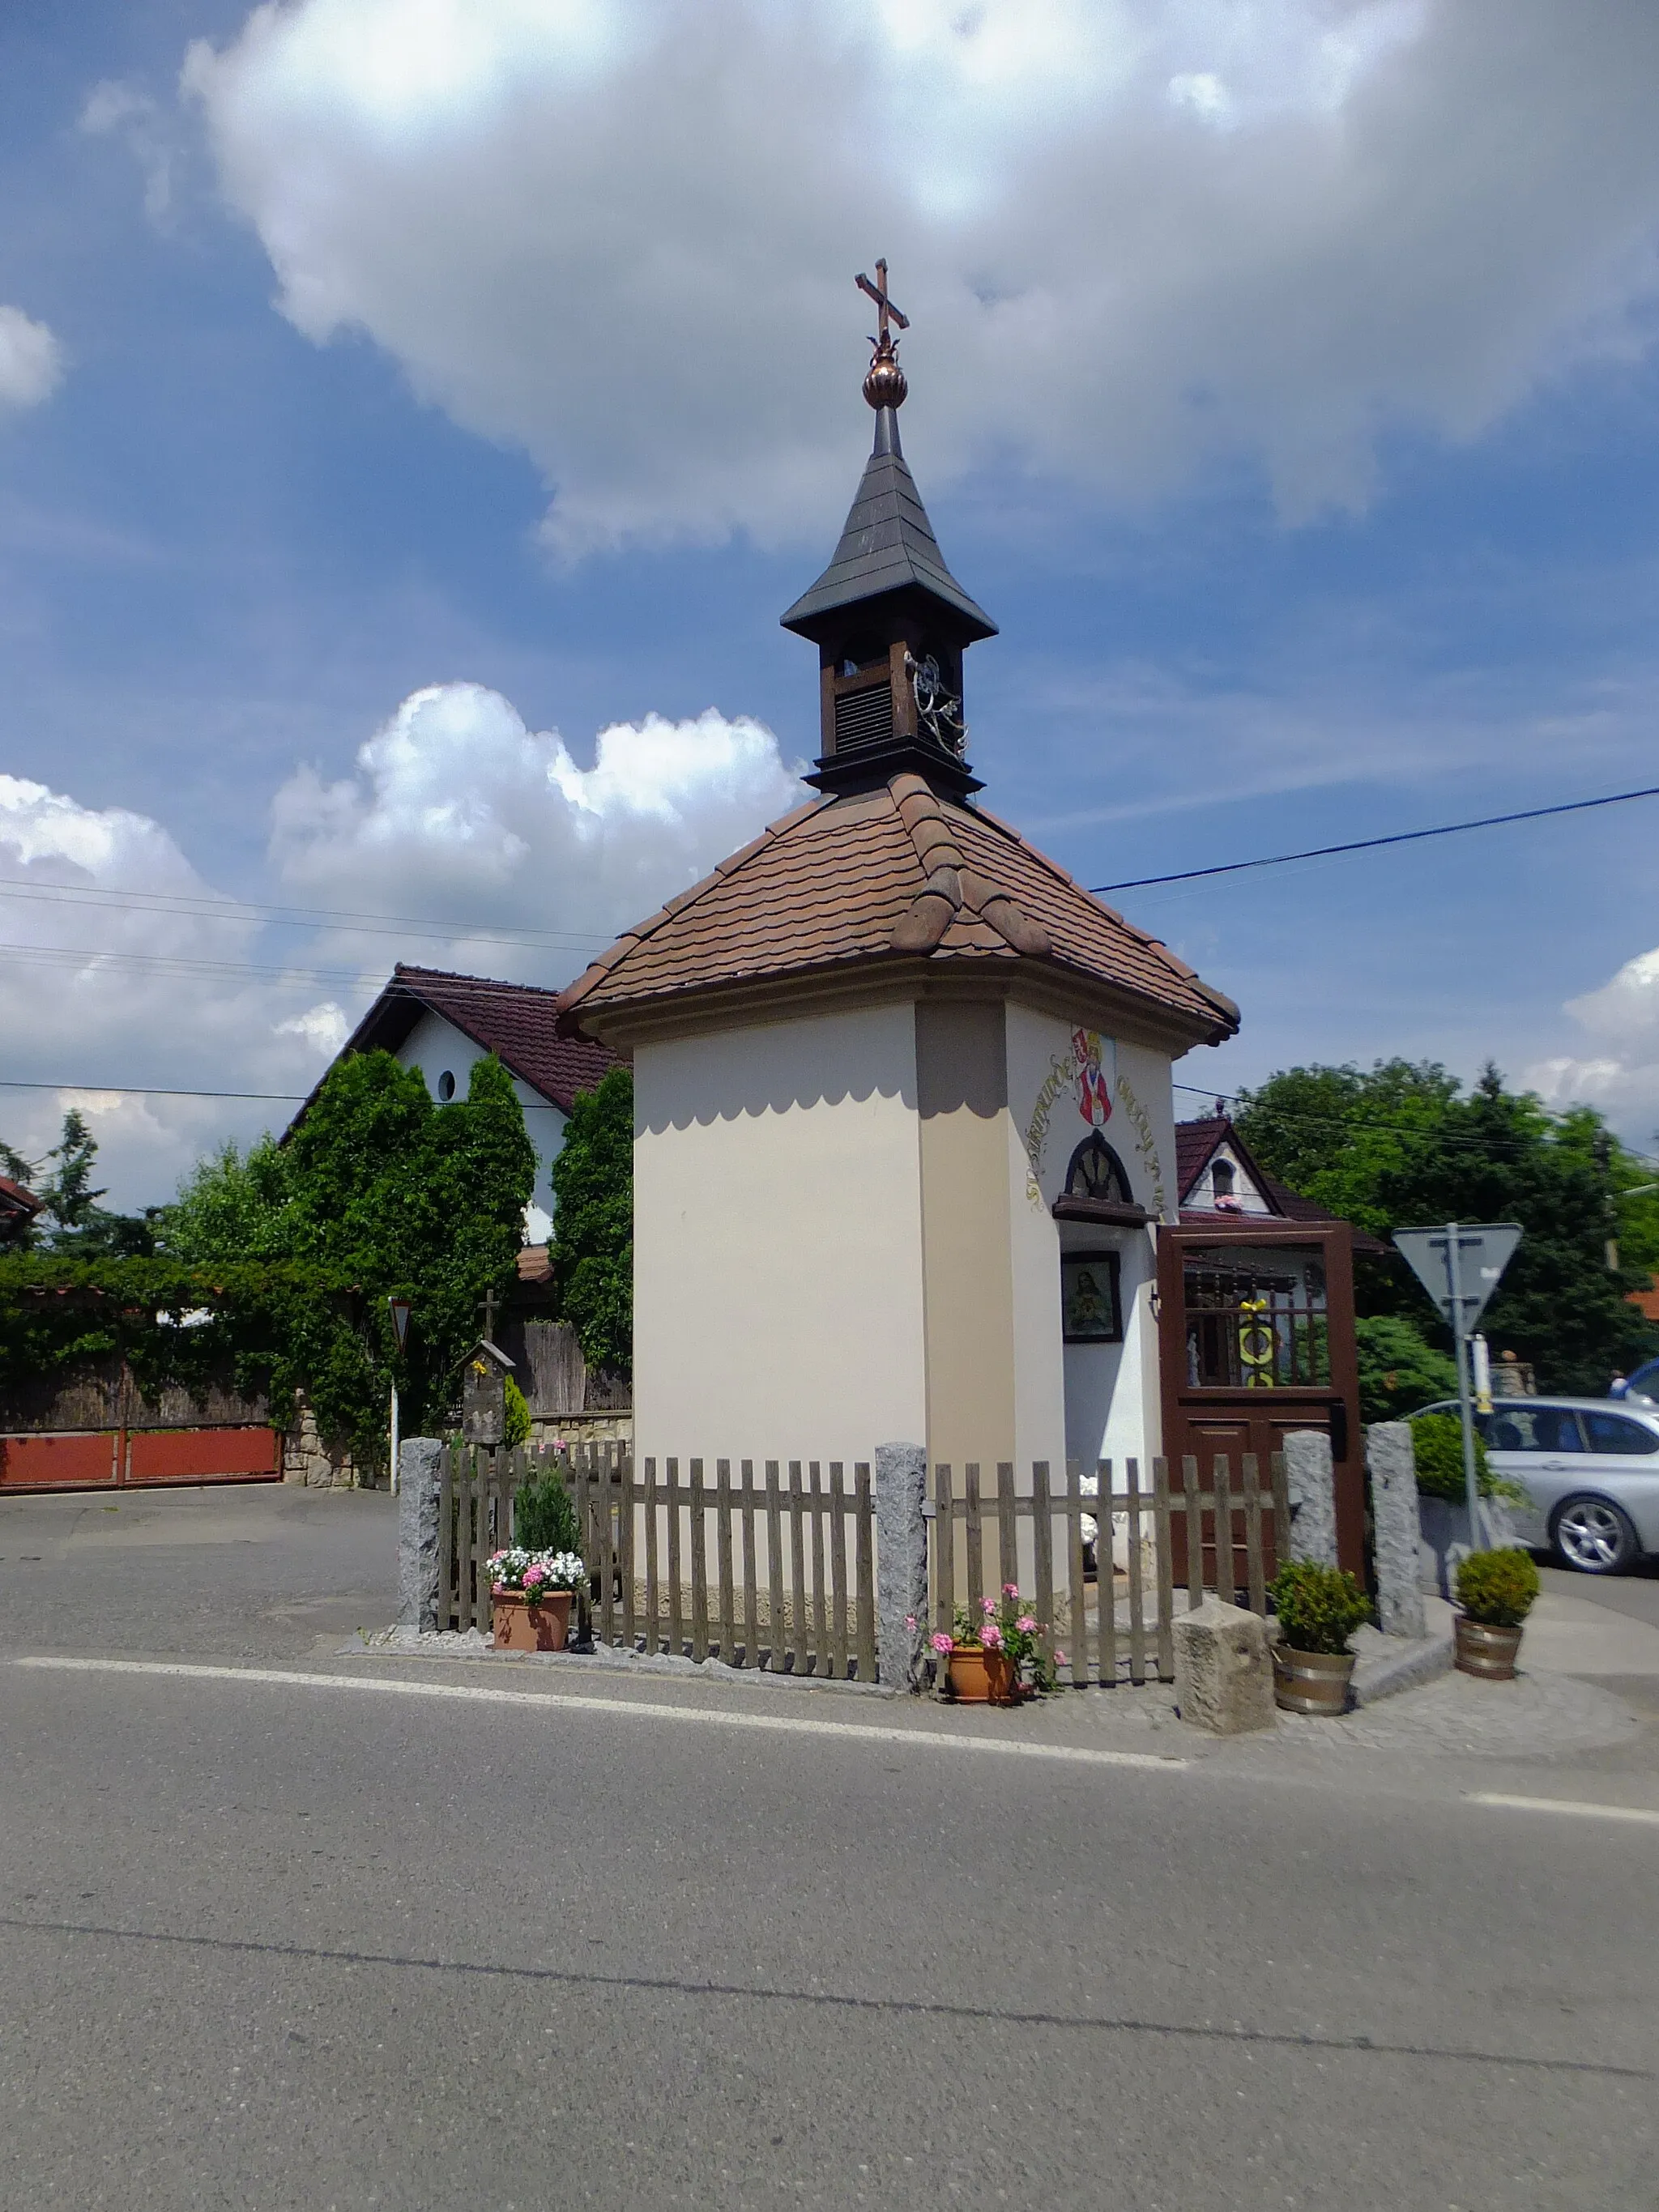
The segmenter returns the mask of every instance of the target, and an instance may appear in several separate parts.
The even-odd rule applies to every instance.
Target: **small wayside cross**
[[[495,1295],[493,1287],[487,1291],[482,1304],[484,1316],[484,1340],[491,1344],[495,1343]]]
[[[860,271],[855,280],[857,287],[878,305],[879,339],[872,340],[884,353],[890,349],[890,319],[902,331],[908,328],[908,319],[890,300],[888,292],[888,265],[884,257],[876,262],[877,281],[872,283],[867,275]]]

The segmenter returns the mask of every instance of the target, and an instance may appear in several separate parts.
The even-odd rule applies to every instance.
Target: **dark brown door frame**
[[[1190,1431],[1195,1419],[1291,1414],[1291,1425],[1327,1429],[1332,1434],[1339,1557],[1343,1565],[1363,1576],[1366,1504],[1363,1436],[1360,1425],[1353,1294],[1352,1230],[1347,1222],[1302,1223],[1243,1215],[1218,1223],[1161,1226],[1158,1238],[1158,1284],[1164,1453],[1178,1488],[1182,1457],[1197,1449]],[[1328,1388],[1218,1389],[1188,1385],[1183,1262],[1188,1249],[1231,1244],[1261,1247],[1321,1248],[1326,1274],[1326,1307],[1331,1378]]]

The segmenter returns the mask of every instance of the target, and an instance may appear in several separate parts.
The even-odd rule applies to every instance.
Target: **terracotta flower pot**
[[[569,1590],[550,1591],[533,1605],[522,1592],[498,1590],[493,1594],[493,1629],[495,1647],[497,1650],[560,1651],[566,1646],[573,1597]]]
[[[981,1645],[954,1643],[950,1654],[950,1678],[952,1692],[957,1702],[1009,1705],[1017,1702],[1018,1688],[1012,1664],[1003,1652],[988,1650]]]
[[[1514,1680],[1516,1674],[1516,1658],[1523,1632],[1521,1626],[1502,1626],[1474,1621],[1461,1613],[1454,1618],[1455,1662],[1457,1670],[1489,1680]]]
[[[1331,1655],[1296,1650],[1282,1642],[1272,1645],[1276,1704],[1283,1710],[1308,1716],[1338,1717],[1346,1711],[1351,1679],[1356,1662],[1353,1653]]]

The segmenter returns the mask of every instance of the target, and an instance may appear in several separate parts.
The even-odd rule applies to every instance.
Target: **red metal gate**
[[[0,1435],[0,1490],[11,1491],[278,1480],[282,1474],[282,1434],[267,1425],[31,1432]]]

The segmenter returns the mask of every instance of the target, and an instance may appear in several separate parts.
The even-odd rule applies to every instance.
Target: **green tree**
[[[465,1099],[434,1108],[421,1073],[377,1051],[337,1062],[284,1146],[264,1138],[244,1156],[229,1146],[198,1167],[164,1218],[163,1241],[169,1255],[198,1265],[256,1257],[280,1264],[281,1297],[276,1327],[282,1383],[306,1389],[324,1435],[349,1442],[360,1463],[377,1465],[385,1458],[387,1384],[397,1379],[408,1429],[441,1427],[456,1395],[459,1364],[479,1332],[479,1308],[487,1289],[503,1290],[513,1276],[536,1164],[510,1077],[493,1057],[474,1064]],[[398,1350],[386,1300],[394,1295],[410,1297],[414,1310],[407,1346]]]
[[[587,1364],[625,1375],[631,1373],[633,1280],[633,1173],[634,1099],[632,1074],[626,1067],[608,1070],[596,1092],[578,1094],[551,1176],[556,1203],[551,1257],[562,1315],[574,1330]]]
[[[46,1157],[58,1164],[38,1194],[45,1200],[46,1209],[59,1231],[77,1231],[88,1225],[106,1190],[92,1187],[92,1176],[98,1147],[88,1124],[78,1109],[70,1109],[64,1114],[59,1142]]]
[[[1413,1322],[1391,1314],[1358,1317],[1356,1325],[1361,1417],[1366,1423],[1401,1419],[1421,1407],[1456,1394],[1455,1363],[1450,1354],[1430,1346]]]
[[[289,1158],[268,1133],[241,1152],[234,1139],[200,1161],[181,1183],[174,1202],[157,1212],[157,1234],[163,1249],[203,1263],[288,1259],[293,1252],[289,1216]]]
[[[1589,1109],[1552,1115],[1534,1095],[1509,1091],[1490,1066],[1468,1093],[1438,1065],[1392,1060],[1364,1072],[1355,1066],[1296,1068],[1277,1074],[1242,1102],[1239,1131],[1262,1165],[1293,1188],[1382,1238],[1398,1226],[1515,1219],[1523,1237],[1483,1323],[1489,1340],[1531,1361],[1544,1389],[1593,1392],[1659,1347],[1659,1334],[1627,1298],[1646,1281],[1644,1271],[1607,1265],[1611,1194],[1643,1179],[1640,1162],[1623,1152]],[[1358,1311],[1408,1322],[1427,1346],[1445,1351],[1451,1340],[1410,1270],[1395,1255],[1356,1264]]]

